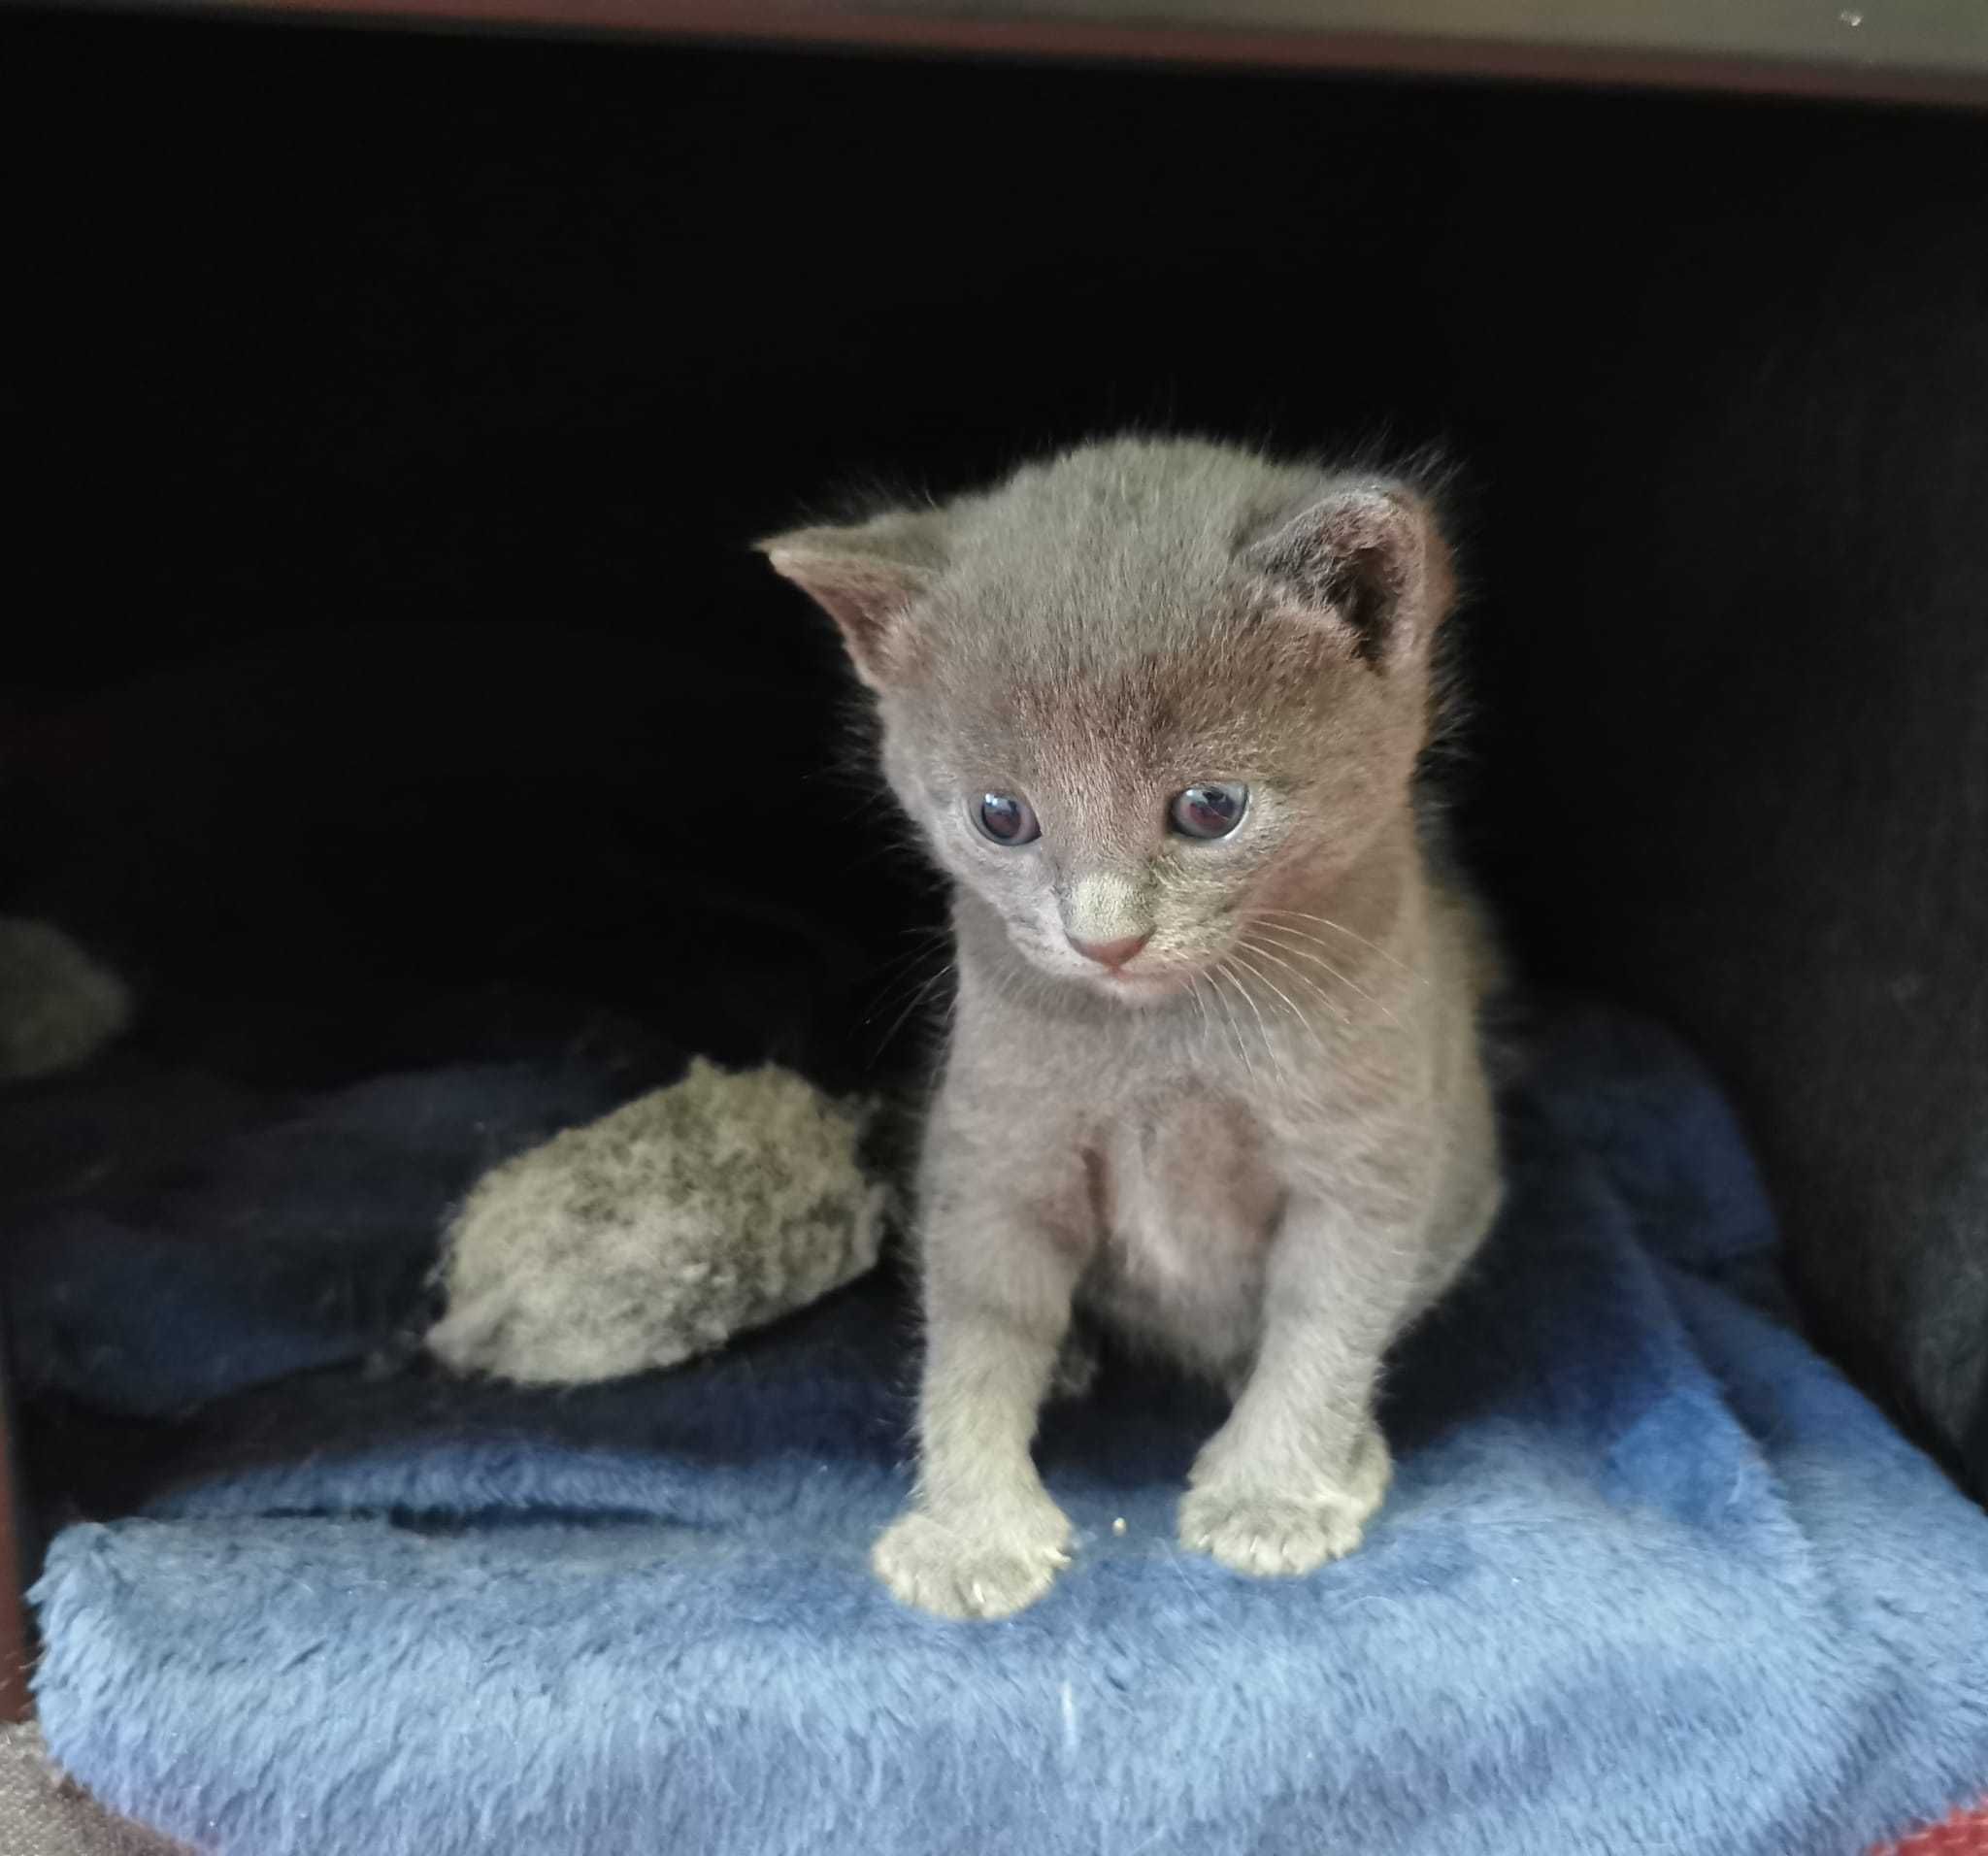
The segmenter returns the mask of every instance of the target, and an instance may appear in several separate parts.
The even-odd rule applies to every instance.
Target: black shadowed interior
[[[892,1068],[933,898],[897,855],[888,812],[839,769],[845,694],[829,630],[749,552],[748,541],[874,479],[943,490],[1056,442],[1129,423],[1206,429],[1298,447],[1442,441],[1460,461],[1477,720],[1459,812],[1531,974],[1656,1012],[1691,1037],[1735,1092],[1784,1209],[1795,1274],[1821,1337],[1982,1487],[1988,1475],[1988,119],[1951,114],[1296,77],[1035,67],[12,14],[0,27],[0,133],[11,190],[0,911],[53,918],[132,977],[146,1005],[135,1049],[250,1088],[319,1082],[448,1055],[527,1048],[547,1025],[645,1026],[723,1058],[773,1052],[835,1079]]]

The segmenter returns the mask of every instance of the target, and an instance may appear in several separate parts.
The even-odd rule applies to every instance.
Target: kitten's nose
[[[1070,942],[1074,948],[1086,958],[1115,972],[1129,962],[1146,944],[1150,937],[1148,932],[1103,941],[1088,941],[1070,936]]]

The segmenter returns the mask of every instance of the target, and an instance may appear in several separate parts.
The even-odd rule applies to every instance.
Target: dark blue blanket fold
[[[84,1083],[43,1104],[32,1134],[47,1143],[69,1132],[79,1171],[124,1161],[107,1190],[50,1192],[12,1212],[0,1251],[16,1374],[28,1392],[56,1391],[101,1411],[163,1417],[299,1371],[343,1363],[402,1346],[419,1323],[440,1233],[451,1207],[487,1168],[562,1129],[605,1113],[638,1088],[621,1068],[585,1068],[571,1063],[486,1063],[373,1080],[315,1098],[262,1103],[223,1096],[133,1168],[124,1157],[132,1138],[116,1123],[145,1116],[184,1079],[152,1078],[153,1102],[125,1086],[110,1092]]]

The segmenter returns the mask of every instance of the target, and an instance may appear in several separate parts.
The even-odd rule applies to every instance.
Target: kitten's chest
[[[1085,1148],[1085,1168],[1097,1239],[1084,1299],[1110,1318],[1217,1375],[1231,1371],[1253,1351],[1259,1327],[1264,1258],[1281,1208],[1282,1195],[1257,1123],[1240,1104],[1187,1092],[1137,1101],[1095,1130]]]

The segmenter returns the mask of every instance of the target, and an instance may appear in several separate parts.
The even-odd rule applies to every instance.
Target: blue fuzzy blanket
[[[1051,1410],[1040,1449],[1047,1481],[1082,1531],[1077,1564],[1039,1607],[1000,1625],[943,1624],[897,1609],[866,1571],[868,1543],[906,1496],[904,1439],[911,1342],[898,1283],[880,1276],[696,1370],[555,1396],[334,1368],[236,1398],[133,1516],[63,1530],[36,1593],[46,1643],[36,1693],[53,1753],[108,1804],[225,1856],[654,1855],[1306,1856],[1362,1853],[1850,1852],[1973,1799],[1988,1783],[1988,1522],[1800,1341],[1777,1312],[1768,1208],[1719,1097],[1667,1039],[1597,1019],[1560,1036],[1510,1115],[1515,1186],[1502,1230],[1470,1279],[1403,1352],[1384,1417],[1399,1460],[1395,1491],[1360,1553],[1305,1581],[1252,1584],[1176,1547],[1173,1508],[1195,1446],[1220,1416],[1201,1392],[1115,1366],[1087,1402]],[[433,1077],[413,1120],[406,1090],[377,1092],[371,1140],[431,1160],[407,1171],[403,1243],[430,1243],[438,1192],[488,1145],[480,1072]],[[285,1126],[294,1202],[241,1143],[204,1186],[207,1212],[309,1226],[299,1195],[338,1192],[333,1147],[372,1111],[352,1102]],[[239,1308],[264,1343],[234,1348],[245,1385],[292,1351],[319,1367],[368,1337]],[[181,1380],[213,1391],[213,1312],[188,1329]],[[41,1244],[16,1293],[46,1309],[60,1246]],[[177,1375],[152,1357],[117,1383],[125,1404]]]

